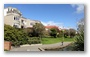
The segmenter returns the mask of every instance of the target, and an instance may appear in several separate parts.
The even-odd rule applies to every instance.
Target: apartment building
[[[36,20],[26,19],[28,18],[23,17],[21,12],[16,8],[10,7],[6,7],[8,8],[4,8],[4,24],[5,24],[9,25],[13,27],[21,28],[34,27],[32,26],[36,23],[42,23],[40,21]]]

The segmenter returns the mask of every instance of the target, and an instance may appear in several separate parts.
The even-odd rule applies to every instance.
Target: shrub
[[[57,30],[55,28],[51,28],[53,29],[50,29],[50,35],[55,38],[57,37]]]
[[[38,37],[30,37],[28,41],[29,44],[36,44],[41,43],[41,39]]]
[[[20,29],[14,28],[8,25],[4,25],[4,40],[7,41],[11,41],[13,46],[19,46],[21,44],[26,44],[28,41],[27,35],[24,33],[22,29]]]

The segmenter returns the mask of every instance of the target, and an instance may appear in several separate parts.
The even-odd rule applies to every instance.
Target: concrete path
[[[23,46],[18,48],[14,48],[9,51],[46,51],[43,49],[51,49],[62,48],[67,46],[72,43],[70,42],[65,42],[64,41],[63,46],[61,42],[59,43],[51,44],[39,45],[35,45]]]
[[[67,46],[72,43],[70,42],[64,42],[62,46],[62,44],[61,41],[60,43],[52,44],[43,45],[41,48],[46,49],[51,49],[62,48]]]

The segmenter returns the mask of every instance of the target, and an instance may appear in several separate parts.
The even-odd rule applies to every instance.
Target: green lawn
[[[62,40],[63,38],[42,38],[42,44],[51,44],[55,43],[62,42]],[[64,38],[64,43],[65,42],[73,42],[74,40],[74,38]]]

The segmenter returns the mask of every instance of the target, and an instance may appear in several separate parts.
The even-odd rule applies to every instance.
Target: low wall
[[[11,42],[8,41],[4,41],[4,50],[10,50],[11,48]]]
[[[32,46],[38,46],[43,44],[34,44],[28,45],[30,44],[26,44],[24,45],[20,45],[20,47]]]

